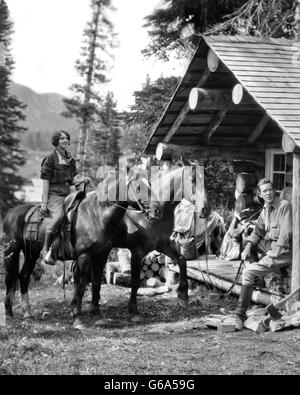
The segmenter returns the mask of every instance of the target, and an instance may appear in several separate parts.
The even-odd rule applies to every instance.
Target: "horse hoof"
[[[83,322],[79,320],[75,320],[74,325],[73,323],[73,328],[77,330],[82,331],[86,329],[86,327],[83,323]]]
[[[131,317],[130,316],[130,321],[134,323],[139,323],[143,321],[143,318],[139,315],[135,315]]]
[[[180,299],[178,299],[178,301],[179,305],[183,308],[188,309],[189,303],[188,305],[188,300]]]
[[[95,320],[94,325],[95,327],[99,327],[107,325],[108,321],[105,319],[100,319],[96,321]]]
[[[13,313],[9,311],[6,311],[5,314],[6,319],[9,320],[13,319],[14,317]]]

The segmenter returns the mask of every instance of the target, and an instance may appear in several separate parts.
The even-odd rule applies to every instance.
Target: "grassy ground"
[[[300,330],[296,329],[282,332],[257,334],[248,330],[235,333],[223,334],[205,327],[203,317],[210,313],[219,313],[220,306],[234,307],[235,300],[209,302],[207,289],[200,287],[191,292],[189,311],[184,311],[178,304],[174,295],[168,294],[152,297],[139,297],[139,307],[144,319],[143,323],[133,324],[128,320],[127,307],[130,289],[111,285],[102,285],[102,300],[108,301],[102,309],[102,319],[98,322],[88,315],[90,291],[87,292],[84,302],[84,320],[88,328],[81,332],[72,328],[72,318],[70,312],[70,303],[72,295],[72,287],[67,285],[65,299],[62,289],[54,286],[56,269],[50,268],[39,283],[32,283],[30,293],[35,319],[30,323],[23,322],[22,318],[19,293],[14,304],[15,318],[7,324],[7,332],[2,331],[0,337],[0,375],[31,374],[35,375],[90,374],[127,374],[131,375],[146,374],[166,375],[171,374],[183,375],[192,374],[238,374],[242,375],[271,374],[300,374]],[[2,280],[0,292],[1,301],[4,296],[4,288]]]

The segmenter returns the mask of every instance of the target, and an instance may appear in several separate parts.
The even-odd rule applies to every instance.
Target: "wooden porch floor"
[[[199,260],[187,260],[187,269],[188,277],[210,286],[212,286],[225,292],[231,288],[235,281],[240,264],[240,260],[236,261],[228,261],[216,258],[213,254],[206,259],[204,256],[199,257]],[[265,288],[255,288],[253,294],[253,302],[265,305],[279,301],[284,296],[282,293]],[[238,279],[232,290],[232,294],[239,296],[241,287],[241,275]],[[176,267],[170,269],[179,272],[178,267],[174,266]]]

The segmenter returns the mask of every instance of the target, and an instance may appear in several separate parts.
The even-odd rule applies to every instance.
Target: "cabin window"
[[[282,150],[278,149],[266,149],[266,177],[270,179],[273,183],[276,192],[280,193],[286,186],[286,164],[287,160],[286,155]]]

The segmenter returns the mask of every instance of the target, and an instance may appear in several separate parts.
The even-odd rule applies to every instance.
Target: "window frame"
[[[287,154],[282,150],[284,149],[274,148],[267,148],[266,151],[266,156],[265,161],[266,165],[265,168],[265,177],[269,179],[269,180],[273,182],[274,178],[274,174],[284,174],[284,184],[283,189],[286,187],[286,176],[287,158]],[[283,171],[274,171],[274,156],[279,154],[280,155],[284,155],[285,157],[285,170]],[[276,190],[277,193],[280,193],[282,190]]]

